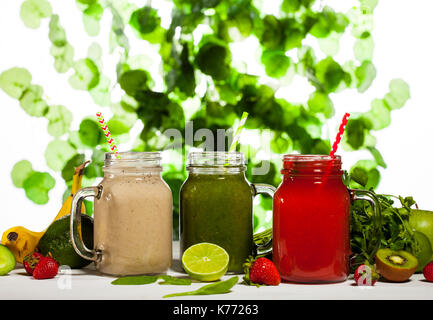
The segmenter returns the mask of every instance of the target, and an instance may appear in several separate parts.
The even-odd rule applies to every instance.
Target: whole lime
[[[429,239],[432,249],[433,247],[433,211],[421,210],[414,209],[410,211],[409,221],[409,225],[415,230],[424,234]]]

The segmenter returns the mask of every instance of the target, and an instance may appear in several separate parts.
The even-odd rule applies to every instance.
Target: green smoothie
[[[190,246],[197,243],[208,242],[216,244],[222,247],[228,252],[230,258],[228,272],[243,272],[242,265],[253,251],[253,229],[252,190],[245,177],[244,172],[234,173],[190,173],[188,178],[184,183],[180,192],[180,237],[181,255]]]

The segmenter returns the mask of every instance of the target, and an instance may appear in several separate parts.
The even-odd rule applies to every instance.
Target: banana
[[[34,252],[40,240],[44,234],[46,229],[40,232],[31,231],[22,226],[17,226],[9,229],[4,232],[1,239],[1,244],[4,245],[10,249],[14,255],[18,263],[22,263],[25,256]],[[81,187],[82,179],[85,167],[89,161],[86,161],[75,169],[73,177],[71,195],[66,199],[57,215],[54,219],[53,222],[69,214],[70,214],[73,196]],[[86,212],[84,206],[82,206],[82,213]]]

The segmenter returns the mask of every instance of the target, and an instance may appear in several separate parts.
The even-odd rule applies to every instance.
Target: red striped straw
[[[348,119],[350,115],[349,113],[345,113],[344,115],[341,123],[335,140],[332,146],[332,147],[331,151],[329,155],[333,158],[335,157],[335,154],[337,150],[338,146],[340,142],[345,129],[346,124],[347,126]]]
[[[104,133],[105,136],[108,144],[109,144],[111,150],[115,155],[117,159],[120,159],[120,154],[119,156],[118,150],[113,138],[112,139],[111,134],[108,128],[108,126],[103,117],[101,112],[97,112],[96,114],[98,121],[99,124]]]
[[[328,178],[331,170],[331,168],[334,162],[335,156],[338,146],[341,141],[342,136],[345,130],[346,124],[347,126],[348,119],[350,115],[349,113],[345,113],[344,115],[334,142],[330,153],[329,156],[332,158],[329,162],[325,173],[321,185],[324,185]]]

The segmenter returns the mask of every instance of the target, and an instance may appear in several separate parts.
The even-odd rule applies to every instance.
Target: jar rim
[[[244,155],[242,152],[230,151],[195,151],[193,152],[189,152],[188,157],[188,164],[187,168],[190,167],[241,167],[245,166]]]
[[[319,161],[323,162],[324,161],[328,161],[341,162],[341,156],[337,155],[333,157],[329,155],[313,154],[284,154],[283,157],[283,161],[298,162],[315,162]]]
[[[162,154],[159,151],[155,152],[139,152],[129,151],[127,152],[121,152],[115,153],[109,152],[105,153],[105,157],[104,168],[106,169],[112,167],[150,167],[148,168],[157,167],[161,167]]]

